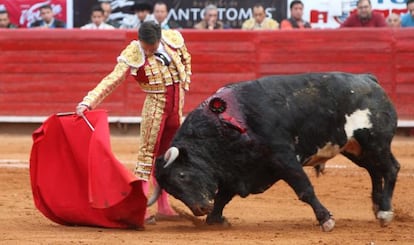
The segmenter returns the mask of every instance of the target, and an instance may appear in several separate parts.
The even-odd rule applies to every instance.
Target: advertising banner
[[[196,23],[202,20],[204,13],[203,8],[209,3],[215,4],[218,8],[218,19],[224,22],[225,26],[232,28],[240,28],[243,22],[244,21],[252,17],[252,7],[258,2],[254,0],[238,1],[233,0],[231,1],[188,1],[183,0],[176,3],[171,10],[169,14],[170,18],[181,24],[181,26],[188,28],[192,28]],[[280,23],[280,20],[286,17],[286,0],[274,0],[270,1],[263,1],[262,3],[265,8],[266,16],[278,20]]]
[[[9,13],[12,22],[20,27],[27,27],[28,24],[39,19],[39,7],[44,4],[51,4],[56,18],[66,22],[68,28],[75,27],[79,27],[90,22],[90,11],[92,5],[104,0],[0,0],[0,8],[6,8]],[[208,4],[214,4],[218,7],[219,17],[228,28],[240,28],[244,20],[252,17],[252,12],[251,7],[258,2],[254,0],[237,1],[235,0],[226,1],[218,0],[165,0],[170,9],[169,18],[175,21],[183,28],[191,28],[202,19],[204,7]],[[355,11],[357,0],[301,0],[304,4],[304,19],[311,23],[313,28],[337,28],[349,15]],[[267,17],[273,18],[279,22],[290,15],[289,5],[293,0],[271,0],[262,2],[265,7]],[[396,13],[400,14],[406,12],[406,0],[370,0],[374,10],[383,13],[386,17],[391,13]],[[111,19],[121,22],[125,17],[135,14],[130,10],[135,0],[111,0],[112,12]],[[151,3],[155,2],[148,0]]]
[[[200,0],[196,1],[192,0],[166,0],[166,2],[170,8],[169,17],[176,22],[183,28],[191,28],[203,18],[204,7],[209,4],[215,4],[218,8],[219,20],[223,21],[228,28],[240,28],[244,20],[252,17],[252,12],[251,8],[258,2],[254,0],[237,1],[235,0],[224,1],[220,0]],[[282,19],[286,18],[286,4],[287,0],[269,0],[262,2],[265,8],[266,16],[280,21]],[[128,15],[135,14],[130,11],[131,7],[134,3],[134,0],[111,0],[112,12],[110,18],[119,22]],[[81,26],[89,22],[90,18],[89,15],[90,13],[91,3],[87,6],[87,1],[83,0],[75,0],[75,27]],[[155,1],[146,0],[153,4]]]
[[[0,0],[0,9],[4,8],[8,11],[11,22],[21,27],[28,27],[29,24],[35,21],[40,19],[39,7],[47,4],[51,4],[54,15],[54,18],[61,20],[65,22],[68,28],[73,27],[73,4],[72,0],[8,0]]]
[[[339,27],[342,22],[352,13],[356,10],[357,0],[301,0],[304,4],[304,19],[309,21],[313,28],[335,28]],[[390,13],[395,13],[400,14],[406,12],[406,0],[371,0],[372,8],[375,11],[383,13],[386,18]],[[292,0],[288,1],[287,9],[288,17],[290,13],[289,6]]]

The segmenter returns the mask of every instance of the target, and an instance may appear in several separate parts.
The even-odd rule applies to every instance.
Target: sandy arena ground
[[[322,177],[316,178],[311,168],[307,170],[319,199],[333,214],[336,221],[336,228],[330,233],[321,232],[310,206],[299,201],[292,190],[283,182],[279,182],[264,194],[254,195],[244,198],[236,197],[224,208],[224,214],[232,225],[228,228],[205,226],[196,226],[188,220],[169,222],[159,222],[155,225],[147,225],[144,231],[96,228],[92,227],[69,227],[56,224],[47,219],[34,207],[30,185],[28,163],[32,143],[31,133],[35,126],[20,127],[0,124],[0,244],[371,244],[414,244],[414,137],[398,136],[393,143],[393,150],[401,165],[401,169],[394,195],[393,201],[396,217],[391,225],[384,228],[380,227],[371,210],[370,193],[371,189],[369,177],[365,170],[359,168],[341,156],[328,161],[326,172]],[[137,142],[136,129],[132,128],[121,130],[111,128],[113,150],[118,159],[131,168],[135,159]],[[171,198],[171,203],[184,210],[189,211],[180,201]]]

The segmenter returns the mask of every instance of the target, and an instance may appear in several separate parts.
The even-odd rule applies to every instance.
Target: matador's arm
[[[118,62],[112,72],[102,79],[100,83],[85,96],[80,104],[84,105],[92,109],[96,108],[107,96],[113,92],[115,88],[119,86],[125,79],[128,72],[130,68],[135,70],[144,64],[144,56],[137,42],[133,41],[123,50],[121,54],[118,58]]]

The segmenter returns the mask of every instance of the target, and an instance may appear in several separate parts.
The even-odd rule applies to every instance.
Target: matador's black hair
[[[140,27],[138,33],[138,39],[142,41],[149,44],[153,44],[160,40],[161,38],[161,28],[158,24],[153,21],[145,21],[147,22],[143,22]]]

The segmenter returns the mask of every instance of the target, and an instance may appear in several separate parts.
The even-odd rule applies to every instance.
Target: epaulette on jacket
[[[129,66],[134,68],[138,68],[142,66],[145,62],[145,56],[140,46],[138,41],[134,40],[122,51],[121,55],[117,58],[118,62],[123,62],[127,64]]]
[[[162,30],[162,41],[173,48],[176,49],[182,48],[184,45],[184,39],[181,34],[181,33],[175,30]]]

